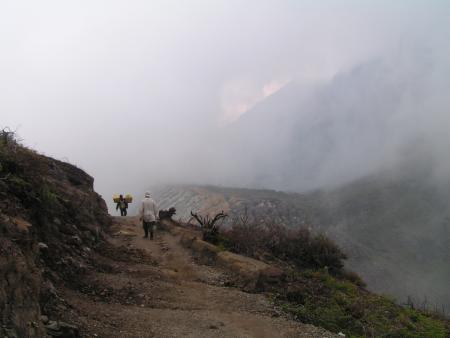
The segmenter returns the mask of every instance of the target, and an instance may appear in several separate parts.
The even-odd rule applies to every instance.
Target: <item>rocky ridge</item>
[[[54,336],[77,337],[78,329],[59,320],[66,307],[64,299],[59,296],[57,289],[59,285],[72,284],[92,266],[91,254],[95,247],[102,239],[104,230],[111,224],[104,201],[93,189],[93,178],[77,167],[39,154],[19,145],[11,138],[2,137],[0,144],[0,316],[0,337],[43,337],[47,335]]]

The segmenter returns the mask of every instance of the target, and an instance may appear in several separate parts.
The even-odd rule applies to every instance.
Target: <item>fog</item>
[[[450,87],[450,3],[446,1],[204,1],[9,1],[0,2],[0,126],[16,129],[24,143],[40,152],[78,165],[94,177],[96,190],[108,200],[115,191],[139,194],[149,186],[164,183],[204,183],[301,191],[338,184],[362,176],[390,163],[418,140],[426,143],[436,162],[436,176],[447,178],[448,166]]]

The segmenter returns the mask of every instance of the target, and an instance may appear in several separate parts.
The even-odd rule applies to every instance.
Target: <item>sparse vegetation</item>
[[[349,265],[354,270],[360,272],[371,287],[393,295],[403,304],[409,296],[422,301],[425,295],[428,299],[427,304],[430,309],[450,314],[450,307],[448,263],[450,259],[447,240],[450,236],[450,229],[448,200],[450,199],[450,184],[442,182],[441,187],[435,184],[426,164],[413,162],[409,165],[404,164],[330,190],[310,192],[304,194],[288,193],[277,191],[206,186],[173,186],[160,195],[169,200],[176,201],[179,215],[186,219],[191,200],[202,201],[198,207],[204,210],[226,209],[229,215],[223,227],[238,223],[247,206],[249,223],[262,225],[271,223],[290,228],[296,228],[311,225],[313,231],[323,232],[338,243],[352,259]]]
[[[47,331],[43,322],[39,318],[40,314],[53,315],[56,319],[60,315],[56,305],[60,302],[53,287],[59,283],[69,285],[77,278],[84,274],[91,258],[82,251],[84,247],[94,248],[97,244],[99,231],[109,225],[110,221],[104,201],[93,190],[93,179],[81,170],[73,166],[39,154],[21,145],[14,132],[5,129],[0,131],[0,233],[0,285],[3,291],[0,295],[0,306],[3,312],[0,330],[0,336],[29,337],[43,337]],[[58,331],[59,336],[68,336]]]
[[[296,286],[279,296],[278,301],[284,310],[292,314],[301,321],[314,324],[335,332],[342,332],[351,337],[447,337],[449,330],[448,322],[431,313],[412,309],[399,306],[391,299],[368,292],[349,281],[339,279],[323,271],[313,271],[309,270],[299,273],[296,277]]]
[[[222,236],[224,246],[228,247],[231,251],[257,258],[268,254],[279,260],[285,261],[294,265],[299,269],[311,268],[316,269],[324,268],[335,274],[341,272],[346,255],[342,252],[334,242],[322,234],[313,234],[306,228],[292,230],[285,227],[277,225],[272,222],[266,222],[263,224],[250,223],[245,215],[228,230],[224,231]]]
[[[252,223],[244,212],[242,217],[235,219],[232,227],[221,233],[219,245],[232,251],[256,258],[278,263],[288,274],[286,282],[280,284],[271,291],[275,294],[275,302],[285,311],[291,314],[300,321],[322,327],[334,332],[343,332],[349,337],[449,337],[450,327],[448,320],[432,312],[401,306],[388,297],[374,294],[366,290],[364,281],[354,272],[344,269],[345,255],[334,242],[322,234],[312,234],[308,229],[292,230],[267,222],[260,224]]]
[[[220,227],[217,222],[227,217],[227,216],[223,211],[217,214],[212,218],[209,217],[209,215],[203,216],[196,214],[198,213],[191,212],[192,217],[198,222],[201,228],[203,236],[203,240],[207,241],[213,244],[219,244],[221,236],[220,235]]]
[[[216,245],[222,250],[229,250],[265,261],[280,268],[287,277],[265,289],[274,295],[274,301],[285,311],[300,321],[322,327],[335,332],[342,332],[351,337],[449,337],[450,328],[446,319],[425,309],[418,310],[412,303],[405,307],[399,306],[391,298],[373,294],[364,288],[365,284],[358,275],[344,268],[345,255],[334,242],[322,234],[315,234],[304,228],[297,230],[288,229],[274,221],[255,222],[244,213],[242,217],[233,220],[233,225],[228,231],[221,231],[220,225],[227,215],[222,212],[213,217],[193,215],[201,225],[204,239]],[[106,214],[106,209],[100,197],[92,192],[92,179],[75,167],[47,158],[21,146],[9,131],[6,138],[0,131],[0,214],[5,215],[4,220],[19,216],[32,225],[32,232],[19,232],[20,228],[12,221],[0,222],[3,240],[18,256],[4,254],[2,258],[26,257],[30,263],[45,264],[45,268],[58,276],[58,280],[71,284],[74,276],[81,276],[87,256],[82,249],[85,244],[95,247],[97,231],[91,224],[106,226],[109,219]],[[35,242],[49,243],[44,255],[37,261],[33,247],[28,244],[31,239]],[[38,305],[37,293],[24,290],[24,298]],[[53,311],[50,305],[42,305],[47,314]],[[35,283],[40,283],[48,276],[38,276]],[[9,326],[18,326],[12,322],[7,322]],[[3,285],[12,289],[12,284]],[[141,262],[143,258],[139,256],[137,261]],[[39,311],[33,315],[37,318]],[[32,278],[20,276],[16,278]]]
[[[21,145],[15,133],[7,129],[3,129],[0,133],[0,176],[4,184],[4,191],[10,196],[14,196],[20,199],[20,203],[11,203],[7,205],[11,208],[15,208],[20,204],[31,211],[34,217],[40,219],[45,213],[47,217],[58,205],[58,200],[57,195],[42,177],[46,172],[44,157],[40,157],[33,151]]]

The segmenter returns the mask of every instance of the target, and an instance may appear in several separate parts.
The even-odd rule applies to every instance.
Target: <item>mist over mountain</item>
[[[449,103],[447,92],[450,83],[444,77],[450,78],[450,71],[431,61],[429,55],[425,53],[420,63],[402,60],[392,63],[378,60],[362,64],[347,72],[339,74],[328,84],[307,89],[292,82],[258,105],[235,123],[229,126],[222,136],[225,159],[221,158],[224,170],[217,166],[220,176],[225,176],[231,185],[253,187],[266,187],[284,190],[301,191],[338,185],[378,171],[403,159],[418,144],[425,144],[430,154],[428,160],[433,162],[438,173],[445,176],[449,165],[445,151],[450,141],[444,134],[449,127],[449,118],[444,112]],[[226,165],[226,160],[240,165]]]
[[[374,291],[395,295],[401,302],[412,296],[417,302],[428,302],[428,305],[450,308],[448,263],[450,256],[449,244],[450,232],[450,207],[448,203],[450,196],[450,182],[435,181],[432,164],[416,158],[392,168],[364,178],[330,191],[319,192],[311,195],[311,205],[310,222],[337,240],[344,247],[348,249],[349,265],[364,276]]]
[[[159,172],[157,164],[148,174],[148,184],[143,187],[141,179],[131,186],[138,195],[142,195],[146,187],[162,184],[195,184],[281,190],[292,192],[307,192],[317,189],[330,190],[364,177],[413,161],[415,166],[427,165],[430,179],[438,184],[450,182],[450,160],[447,155],[450,139],[447,132],[450,128],[450,121],[446,107],[450,106],[450,98],[447,94],[450,87],[450,68],[430,51],[422,51],[419,56],[401,55],[394,59],[379,59],[363,63],[345,72],[339,73],[329,83],[306,86],[293,81],[258,103],[249,111],[233,122],[221,128],[213,128],[192,140],[188,138],[183,145],[183,157],[177,156],[171,149],[172,136],[168,137],[168,147],[163,149],[164,153],[165,172]],[[179,170],[189,163],[189,170]],[[158,179],[152,179],[155,174]]]
[[[0,97],[1,127],[16,128],[26,144],[49,155],[76,163],[96,176],[96,187],[105,197],[120,192],[140,193],[148,183],[192,183],[274,188],[299,191],[346,182],[374,171],[398,157],[398,151],[415,139],[425,139],[441,161],[446,158],[448,119],[450,8],[447,1],[416,2],[404,1],[355,2],[271,1],[218,1],[213,3],[199,0],[189,4],[178,1],[138,1],[133,7],[123,0],[94,1],[82,6],[51,1],[35,2],[25,0],[2,3],[0,13],[2,52],[0,56]],[[444,163],[439,165],[445,173],[448,166]]]
[[[361,275],[368,284],[369,289],[395,297],[402,304],[410,297],[415,303],[450,310],[450,303],[448,263],[450,256],[450,182],[437,181],[433,172],[433,161],[426,161],[427,154],[418,155],[404,155],[407,159],[389,168],[334,188],[319,190],[302,194],[277,191],[203,186],[167,186],[152,190],[162,207],[176,206],[178,217],[185,221],[189,220],[191,209],[204,214],[213,215],[223,210],[230,216],[224,227],[231,226],[246,214],[252,224],[280,224],[290,228],[307,227],[325,234],[335,240],[348,256],[347,266]]]
[[[190,209],[212,214],[224,210],[236,219],[247,208],[255,220],[267,218],[290,227],[309,226],[334,238],[349,254],[349,265],[367,280],[371,289],[393,295],[401,302],[410,297],[449,308],[450,300],[447,286],[449,282],[447,263],[450,256],[448,248],[450,209],[450,167],[446,149],[450,147],[450,122],[446,110],[450,103],[448,95],[450,71],[428,53],[423,53],[419,59],[374,60],[337,75],[327,84],[307,88],[292,82],[261,102],[213,139],[222,143],[219,148],[213,141],[217,154],[209,153],[210,168],[214,168],[215,177],[203,176],[203,182],[215,184],[222,187],[186,187],[153,189],[164,206],[175,205],[179,210],[179,216],[187,221]],[[254,188],[249,190],[224,188],[228,186]],[[302,194],[287,194],[279,191],[297,192]]]
[[[144,303],[136,298],[136,313],[153,310],[162,301],[167,332],[175,318],[165,309],[172,303],[172,285],[166,284],[169,304],[139,280],[148,276],[134,271],[134,264],[144,258],[133,245],[148,249],[138,232],[150,226],[136,217],[146,190],[162,209],[177,208],[173,227],[182,229],[195,211],[201,230],[187,225],[190,244],[182,243],[184,230],[151,247],[151,258],[159,257],[161,271],[177,284],[198,282],[198,275],[182,271],[198,261],[186,254],[200,233],[216,256],[242,254],[252,259],[268,260],[289,272],[286,276],[268,273],[264,278],[284,280],[279,287],[294,308],[288,310],[295,318],[351,336],[448,337],[450,321],[404,307],[368,291],[387,293],[402,303],[411,295],[417,304],[442,306],[446,315],[450,314],[450,155],[450,2],[446,0],[410,1],[212,0],[135,0],[94,0],[87,2],[13,0],[0,2],[0,224],[5,249],[3,283],[9,291],[0,295],[6,305],[15,304],[21,315],[2,316],[24,331],[9,332],[9,327],[0,324],[0,336],[44,335],[43,325],[34,325],[40,316],[39,282],[70,278],[99,258],[95,266],[109,288],[109,277],[117,281],[118,293],[78,285],[97,303],[85,313],[98,313],[97,297],[128,302],[130,294],[126,278],[137,282],[134,295],[158,296],[158,303]],[[101,262],[109,250],[94,252],[102,231],[110,228],[118,260],[109,267]],[[192,299],[185,298],[187,311],[199,300],[209,319],[210,297],[199,297],[210,282],[208,267],[200,268],[206,284],[195,288]],[[112,309],[107,330],[113,338],[126,325],[154,325],[129,312],[131,320],[117,321]],[[132,194],[128,218],[111,221],[107,214],[119,215],[113,195]],[[230,229],[246,214],[262,231],[254,236],[253,228]],[[203,325],[206,332],[233,328],[226,320]],[[97,330],[98,318],[88,318],[93,335],[108,336]],[[234,307],[224,292],[221,297],[229,306],[218,311],[228,316]],[[30,292],[34,309],[31,318],[23,296]],[[222,219],[229,232],[216,231],[213,222]],[[62,308],[70,320],[76,308],[68,303]],[[178,293],[173,301],[175,311],[183,310]],[[52,331],[57,317],[42,318]],[[146,329],[127,334],[131,337],[152,333]],[[302,276],[290,272],[294,261]],[[190,327],[193,313],[183,312]],[[54,294],[50,283],[41,290]],[[130,250],[129,261],[118,262]],[[159,272],[151,277],[165,283]],[[39,278],[28,283],[35,270]],[[256,330],[267,331],[252,320]],[[240,296],[235,299],[238,307],[242,307]],[[306,231],[290,231],[305,226]]]

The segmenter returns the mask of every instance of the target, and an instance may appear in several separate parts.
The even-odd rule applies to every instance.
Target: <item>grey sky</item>
[[[207,158],[218,150],[213,145],[218,131],[278,90],[291,83],[313,88],[330,83],[337,74],[349,72],[360,64],[380,59],[390,63],[410,61],[412,70],[423,54],[428,55],[439,71],[427,77],[426,93],[435,88],[440,91],[449,84],[442,74],[449,70],[450,5],[448,1],[181,1],[4,1],[0,2],[0,125],[16,128],[26,144],[44,153],[79,165],[96,178],[96,187],[107,199],[113,191],[140,191],[139,186],[176,178],[180,181],[221,179],[211,171]],[[448,113],[447,99],[442,95],[428,100],[438,113],[431,121],[421,114],[416,120],[423,124],[447,125]],[[415,81],[407,76],[405,81]]]

